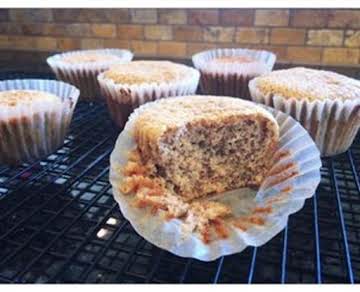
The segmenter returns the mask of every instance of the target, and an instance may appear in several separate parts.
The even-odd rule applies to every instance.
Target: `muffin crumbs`
[[[226,219],[230,219],[230,224],[241,231],[245,231],[255,225],[260,226],[265,224],[266,216],[272,212],[272,207],[269,203],[265,206],[258,206],[253,209],[248,216],[236,217],[233,215],[230,207],[222,203],[203,199],[187,202],[180,196],[176,195],[171,185],[158,175],[154,166],[144,165],[138,150],[134,149],[129,152],[128,157],[129,161],[122,169],[125,178],[120,187],[120,191],[126,195],[132,195],[136,198],[133,202],[133,206],[140,209],[149,209],[152,215],[158,214],[159,210],[163,211],[164,219],[169,220],[176,218],[182,220],[184,224],[184,230],[190,232],[196,232],[200,235],[203,242],[207,244],[217,239],[226,239],[230,234]]]

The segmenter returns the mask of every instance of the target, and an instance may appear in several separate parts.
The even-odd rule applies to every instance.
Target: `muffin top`
[[[172,129],[184,126],[190,121],[204,121],[204,123],[213,121],[222,120],[230,122],[232,118],[238,115],[263,117],[271,120],[276,123],[274,117],[268,111],[252,102],[237,98],[214,96],[209,96],[195,95],[193,96],[185,96],[162,99],[147,105],[149,107],[143,110],[136,119],[135,125],[135,129],[143,130],[145,125],[149,135],[159,136],[163,133]]]
[[[13,108],[20,105],[25,106],[30,106],[35,103],[56,103],[61,102],[61,99],[57,96],[53,94],[46,92],[35,90],[10,90],[6,91],[0,91],[0,106],[3,107]]]
[[[111,54],[100,53],[96,53],[84,52],[85,53],[73,54],[69,54],[62,57],[62,61],[70,64],[85,63],[108,62],[112,62],[121,61],[122,59],[118,56]]]
[[[340,74],[328,71],[298,67],[289,69],[274,71],[266,75],[255,78],[253,81],[257,89],[264,94],[270,94],[279,95],[284,98],[288,99],[292,98],[300,100],[306,100],[311,101],[328,99],[349,100],[360,98],[360,81],[350,78]]]
[[[103,78],[113,81],[116,84],[126,84],[130,85],[148,83],[169,83],[181,80],[187,77],[188,73],[191,68],[187,66],[167,61],[134,61],[129,63],[118,65],[112,67],[108,70],[103,73]]]
[[[211,59],[209,62],[210,65],[233,64],[241,64],[246,63],[259,62],[254,59],[248,56],[222,56],[224,57],[219,57]]]

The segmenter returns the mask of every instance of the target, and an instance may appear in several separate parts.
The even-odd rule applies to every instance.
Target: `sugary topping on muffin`
[[[241,63],[239,64],[246,63],[257,62],[256,60],[250,57],[246,56],[222,56],[224,57],[220,57],[212,59],[209,62],[209,64],[228,64]]]
[[[130,63],[114,66],[104,73],[104,78],[112,80],[114,83],[123,84],[129,84],[129,85],[145,83],[167,83],[180,80],[186,77],[187,72],[190,68],[184,65],[178,64],[172,62],[166,61],[135,61]]]
[[[147,123],[147,129],[149,132],[149,126],[152,125],[152,132],[159,134],[169,129],[176,127],[180,127],[190,120],[203,120],[210,121],[225,118],[231,119],[231,117],[239,114],[250,115],[258,114],[274,120],[273,116],[267,111],[261,107],[251,102],[235,98],[227,97],[194,95],[196,96],[189,96],[170,98],[159,100],[158,102],[142,112],[137,119],[135,126],[141,128],[143,123]]]
[[[0,91],[0,106],[11,107],[15,107],[18,105],[30,105],[36,102],[59,102],[60,98],[57,96],[50,93],[36,90],[11,90],[7,91]]]
[[[268,74],[255,79],[256,88],[264,94],[273,94],[282,96],[284,98],[288,98],[303,99],[311,101],[329,99],[335,100],[336,99],[343,100],[360,98],[360,81],[332,72],[328,71],[311,69],[300,67],[290,69],[274,71]]]
[[[113,61],[115,62],[121,60],[121,58],[115,55],[110,54],[92,53],[83,53],[79,54],[72,54],[66,55],[60,59],[64,62],[69,63],[86,63],[105,62],[109,62]]]

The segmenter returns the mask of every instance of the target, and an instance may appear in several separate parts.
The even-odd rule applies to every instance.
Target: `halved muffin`
[[[265,177],[273,162],[273,154],[277,147],[279,136],[279,129],[277,123],[271,114],[261,107],[251,102],[229,97],[207,96],[186,96],[161,100],[143,110],[135,120],[134,133],[135,140],[143,162],[155,165],[158,174],[174,185],[175,191],[187,200],[213,193],[217,193],[246,186],[259,186]]]
[[[158,99],[173,96],[180,96],[190,94],[194,94],[197,88],[199,80],[199,72],[191,67],[167,61],[135,61],[119,66],[114,66],[98,76],[99,83],[103,94],[106,98],[110,114],[116,125],[121,128],[125,125],[128,117],[133,109],[144,103]]]

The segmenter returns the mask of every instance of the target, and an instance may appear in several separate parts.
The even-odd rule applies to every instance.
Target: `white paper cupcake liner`
[[[98,79],[102,94],[105,96],[111,117],[114,122],[118,127],[123,128],[129,116],[133,110],[144,103],[162,98],[195,94],[199,82],[200,74],[197,70],[190,67],[186,67],[187,73],[186,78],[169,83],[156,83],[136,84],[132,85],[115,83],[111,80],[104,78],[104,74],[99,74]]]
[[[75,87],[60,81],[35,79],[19,79],[17,80],[9,80],[0,82],[0,91],[15,90],[37,90],[51,93],[61,98],[61,102],[55,103],[43,101],[34,102],[32,106],[25,105],[12,108],[0,107],[0,164],[16,165],[25,162],[30,162],[44,157],[53,152],[63,144],[65,136],[72,118],[73,112],[79,96],[79,90]]]
[[[286,226],[289,215],[296,212],[302,208],[306,199],[313,195],[320,181],[320,172],[321,162],[318,150],[310,136],[302,126],[292,118],[281,112],[268,108],[272,112],[280,127],[280,136],[279,147],[275,154],[276,158],[276,163],[269,172],[269,176],[265,179],[258,191],[244,188],[218,195],[212,198],[230,206],[235,216],[246,214],[255,206],[260,207],[271,204],[272,212],[265,217],[265,226],[255,225],[244,231],[227,222],[231,235],[225,239],[218,239],[206,245],[197,233],[184,234],[182,221],[178,219],[173,219],[169,221],[164,220],[161,214],[152,215],[150,211],[133,207],[134,196],[125,195],[120,192],[120,186],[124,178],[121,171],[127,162],[128,152],[136,146],[132,133],[135,119],[142,111],[154,103],[150,103],[137,109],[131,116],[123,131],[118,138],[114,149],[111,155],[110,181],[113,188],[113,194],[119,205],[122,213],[140,235],[153,244],[179,256],[195,258],[204,261],[214,260],[221,256],[242,252],[248,246],[259,246],[264,244],[272,238]]]
[[[248,84],[251,79],[271,71],[276,61],[276,55],[268,51],[264,51],[245,49],[216,49],[202,52],[193,55],[192,60],[194,65],[201,73],[200,85],[203,93],[213,95],[239,97],[245,99],[250,99]],[[257,61],[256,63],[245,63],[241,64],[235,63],[226,63],[213,65],[209,64],[209,61],[215,58],[224,57],[232,57],[235,56],[244,56],[249,57]]]
[[[72,51],[55,55],[48,58],[47,62],[55,74],[58,79],[74,85],[80,89],[80,100],[97,101],[103,101],[103,97],[101,96],[97,79],[98,74],[108,69],[112,65],[130,62],[134,56],[130,51],[122,49],[98,49],[96,50],[86,50]],[[70,63],[61,61],[63,57],[71,55],[80,55],[87,54],[90,53],[94,53],[114,55],[122,58],[118,61],[99,62],[87,63]]]
[[[360,127],[360,100],[348,100],[344,101],[340,100],[318,100],[310,102],[305,100],[291,99],[282,98],[282,96],[270,94],[264,94],[256,87],[256,78],[250,82],[249,86],[251,95],[253,101],[267,105],[290,115],[301,123],[304,128],[308,131],[319,149],[322,156],[330,156],[342,153],[349,149]]]

